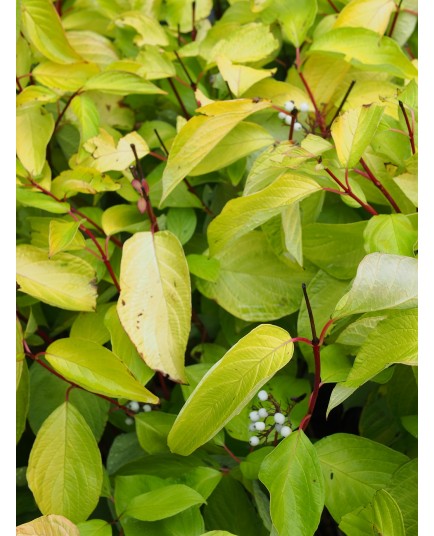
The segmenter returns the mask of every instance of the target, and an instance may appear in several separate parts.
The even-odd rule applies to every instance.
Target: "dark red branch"
[[[232,452],[224,443],[223,446],[223,447],[232,459],[234,459],[239,465],[241,462],[241,460],[233,453]]]
[[[188,121],[191,117],[189,113],[188,113],[182,100],[171,78],[167,78],[168,82],[170,85],[179,104],[185,117]]]
[[[334,121],[338,116],[341,111],[351,92],[356,82],[357,81],[353,80],[350,85],[345,94],[338,108],[328,126],[327,129],[330,130],[331,126]]]
[[[416,152],[414,137],[414,131],[410,124],[406,110],[402,101],[399,101],[399,105],[403,113],[407,128],[411,146],[412,154],[415,154]]]
[[[65,113],[74,97],[78,95],[80,93],[81,89],[80,89],[71,94],[71,95],[67,101],[63,109],[57,118],[54,127],[54,132],[56,131]]]
[[[367,165],[363,158],[361,158],[360,161],[370,181],[379,189],[389,202],[397,213],[402,213],[395,201],[391,195],[382,183],[374,176],[372,172]]]
[[[130,144],[132,150],[134,154],[136,162],[136,166],[131,168],[134,178],[141,183],[142,187],[143,196],[146,202],[146,211],[151,224],[151,233],[153,234],[159,231],[158,223],[150,200],[149,193],[149,187],[144,175],[140,160],[134,144]]]
[[[397,6],[397,9],[394,15],[390,29],[388,35],[388,37],[392,37],[397,21],[399,14],[401,5],[403,0],[400,0]]]
[[[368,204],[363,202],[354,192],[339,180],[333,172],[329,169],[325,167],[325,170],[329,175],[342,189],[344,193],[348,195],[361,205],[366,211],[373,215],[378,215],[378,213],[373,207]],[[326,190],[328,189],[324,188]]]
[[[332,8],[337,13],[339,13],[339,10],[335,5],[332,0],[327,0],[327,1]]]

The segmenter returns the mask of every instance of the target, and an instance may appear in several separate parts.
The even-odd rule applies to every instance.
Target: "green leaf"
[[[16,318],[16,362],[24,361],[25,357],[25,356],[23,344],[23,333],[21,324],[18,318]]]
[[[115,191],[119,189],[119,184],[113,181],[108,174],[103,174],[99,171],[90,167],[78,166],[76,168],[69,170],[62,171],[53,181],[51,187],[51,191],[57,198],[70,198],[78,193],[91,194],[95,194],[100,192]]]
[[[191,325],[191,296],[189,272],[182,247],[175,235],[166,230],[156,233],[137,233],[124,243],[120,276],[121,291],[117,307],[120,321],[140,354],[149,367],[166,373],[176,381],[185,382],[184,356]]]
[[[68,310],[91,311],[96,308],[96,289],[94,283],[95,272],[87,262],[77,257],[67,253],[58,254],[55,258],[49,259],[46,251],[29,245],[18,245],[17,250],[17,258],[16,262],[17,272],[17,281],[22,291],[50,305]]]
[[[267,18],[273,14],[281,25],[283,38],[291,43],[295,48],[300,47],[305,40],[308,31],[314,22],[318,9],[316,0],[274,0],[265,12]],[[271,3],[267,2],[266,5]]]
[[[137,437],[143,450],[149,454],[154,454],[160,452],[168,452],[167,439],[168,434],[177,416],[162,412],[148,412],[140,414],[135,417]]]
[[[97,32],[96,28],[94,26],[91,31],[86,31],[84,28],[77,31],[67,31],[67,37],[74,50],[84,59],[89,62],[94,62],[103,70],[118,59],[118,55],[116,49],[111,41],[106,37]],[[63,17],[63,23],[65,23],[64,15]]]
[[[102,469],[101,456],[95,439],[88,425],[77,409],[71,403],[65,402],[46,419],[38,433],[30,454],[27,476],[29,486],[42,513],[56,512],[76,523],[87,519],[97,505],[102,485]]]
[[[216,59],[219,70],[223,78],[228,84],[232,92],[236,97],[240,97],[248,89],[257,82],[263,79],[271,76],[275,73],[276,69],[272,69],[268,70],[264,69],[256,69],[247,66],[234,64],[229,59],[224,56],[219,56]]]
[[[402,513],[404,522],[406,536],[417,536],[418,532],[418,460],[416,458],[403,465],[393,473],[392,478],[385,490],[391,495],[398,505]]]
[[[176,136],[171,148],[166,167],[163,176],[163,195],[161,201],[163,202],[180,181],[201,163],[223,138],[240,122],[253,113],[270,107],[271,103],[264,101],[257,101],[249,99],[240,99],[236,100],[212,103],[197,110],[201,115],[191,118]]]
[[[213,283],[202,279],[196,281],[197,289],[208,298],[215,300],[222,307],[235,316],[247,321],[268,321],[277,319],[294,312],[299,308],[302,297],[302,282],[308,283],[313,275],[312,269],[303,269],[294,263],[285,262],[275,255],[270,246],[264,233],[253,231],[230,243],[213,257],[220,262],[220,272],[217,281]]]
[[[100,71],[98,67],[95,63],[79,63],[63,65],[52,62],[42,62],[33,69],[32,74],[34,78],[37,82],[54,90],[62,91],[75,92],[82,88],[88,79]]]
[[[336,307],[333,316],[340,317],[358,313],[377,311],[384,309],[410,309],[417,306],[417,260],[412,258],[389,254],[373,253],[366,256],[360,264],[357,270],[357,274],[350,291],[341,298]]]
[[[60,96],[53,91],[47,88],[39,86],[32,85],[25,88],[22,92],[17,95],[16,102],[17,107],[25,107],[48,103],[56,102]]]
[[[235,416],[240,412],[258,390],[281,368],[291,359],[293,352],[293,344],[288,333],[283,329],[269,325],[262,325],[253,330],[228,351],[225,355],[203,378],[180,412],[168,438],[168,445],[172,452],[187,455],[209,440]],[[200,427],[195,423],[202,422]]]
[[[70,330],[70,337],[87,339],[102,345],[106,344],[110,339],[110,334],[105,324],[105,316],[109,308],[114,307],[110,302],[106,304],[98,305],[95,312],[87,313],[81,313],[75,318]]]
[[[322,51],[341,56],[357,68],[363,70],[383,72],[403,79],[408,78],[412,79],[417,76],[417,70],[395,41],[388,37],[381,37],[374,31],[362,28],[336,28],[325,33],[314,40],[309,50],[309,54]]]
[[[190,273],[198,277],[207,281],[213,282],[217,282],[220,272],[220,264],[218,260],[214,258],[209,258],[204,255],[191,254],[186,257]]]
[[[56,341],[49,345],[46,352],[46,359],[57,371],[69,380],[92,392],[118,398],[122,397],[143,402],[158,403],[158,398],[146,389],[135,379],[127,368],[112,352],[100,345],[89,340],[77,338],[65,338]]]
[[[417,309],[410,309],[401,311],[397,311],[378,323],[375,328],[368,335],[356,356],[353,367],[344,383],[344,387],[358,387],[375,376],[393,363],[400,363],[410,365],[417,365],[417,330],[418,322]]]
[[[187,509],[194,505],[203,504],[205,501],[203,497],[193,489],[181,484],[176,484],[163,487],[138,496],[134,497],[127,507],[125,514],[144,521],[154,521],[170,517]]]
[[[392,0],[354,0],[346,5],[339,14],[332,28],[351,27],[360,27],[369,29],[383,35],[387,28],[391,14],[396,10],[396,3]]]
[[[169,40],[162,26],[154,19],[139,11],[130,11],[122,13],[121,16],[114,20],[114,24],[120,28],[131,27],[139,34],[133,38],[133,42],[139,47],[146,45],[155,45],[166,46],[169,44]]]
[[[57,214],[64,214],[68,213],[70,209],[70,205],[65,202],[60,202],[41,192],[33,191],[29,189],[18,187],[16,191],[16,200],[20,205],[37,208],[49,212]]]
[[[268,533],[263,526],[250,498],[242,484],[229,475],[224,475],[219,484],[213,493],[209,498],[207,504],[203,508],[205,522],[208,529],[219,529],[206,534],[211,534],[214,536],[225,536],[235,534],[238,536],[266,536]]]
[[[193,235],[197,224],[197,219],[195,211],[191,208],[171,208],[167,211],[166,218],[166,228],[177,237],[182,245],[187,243]]]
[[[132,233],[150,230],[150,224],[149,220],[145,220],[142,214],[138,211],[137,206],[129,205],[115,205],[105,210],[102,219],[102,227],[107,236],[111,236],[123,231]]]
[[[248,122],[241,122],[234,127],[217,145],[214,149],[209,152],[205,160],[203,160],[189,172],[189,175],[194,176],[206,174],[228,166],[238,161],[242,158],[254,152],[271,145],[274,141],[273,136],[264,128],[256,123]]]
[[[403,426],[413,437],[417,438],[418,436],[418,415],[405,415],[407,416],[402,416],[400,419]]]
[[[83,236],[79,231],[81,224],[87,220],[83,219],[75,222],[68,222],[52,220],[49,226],[49,251],[48,255],[50,258],[63,251],[80,250],[85,247],[85,240]]]
[[[131,94],[138,94],[142,95],[155,94],[165,94],[167,93],[152,83],[135,74],[123,71],[109,71],[111,70],[96,74],[87,80],[83,86],[83,90],[88,91],[99,91],[111,95],[118,95],[123,96]]]
[[[358,509],[343,516],[339,527],[347,536],[362,536],[369,535],[376,536],[379,534],[389,534],[395,536],[405,536],[405,533],[402,514],[396,502],[386,490],[378,490],[375,494],[372,502],[362,509]]]
[[[33,107],[17,108],[16,129],[16,149],[18,157],[28,172],[33,176],[37,176],[42,172],[46,159],[46,150],[49,142],[54,131],[54,120],[52,115],[48,113],[40,106],[31,106]]]
[[[379,252],[413,257],[414,247],[417,240],[417,232],[414,228],[409,218],[403,214],[390,214],[388,215],[380,215],[374,216],[370,219],[364,232],[365,248],[367,253]]]
[[[146,384],[154,375],[154,371],[148,367],[138,353],[136,348],[129,337],[120,322],[115,304],[107,312],[104,319],[104,322],[110,334],[112,351],[126,366],[142,385]]]
[[[325,485],[325,505],[338,524],[344,515],[366,504],[372,500],[376,490],[385,488],[390,482],[394,471],[409,460],[405,455],[373,441],[360,437],[347,434],[338,433],[320,440],[315,445],[323,473]]]
[[[88,139],[84,146],[87,151],[92,154],[92,158],[86,159],[83,164],[95,168],[101,172],[111,170],[124,171],[131,163],[135,161],[135,157],[131,147],[131,143],[135,145],[139,159],[149,153],[149,149],[145,141],[134,131],[121,138],[117,144],[114,139],[106,130],[100,128],[100,134],[92,138]]]
[[[32,432],[36,435],[46,419],[55,410],[65,401],[66,392],[70,385],[66,382],[58,378],[43,367],[35,363],[30,370],[30,404],[28,417],[28,421]],[[73,388],[69,393],[69,400],[84,418],[95,436],[96,441],[100,440],[104,431],[107,422],[110,406],[109,402],[98,397],[93,394],[81,389]]]
[[[308,178],[295,175],[291,173],[285,173],[265,189],[253,194],[230,200],[225,206],[222,212],[211,223],[208,228],[208,239],[212,256],[219,251],[227,244],[262,224],[281,211],[283,207],[290,205],[302,199],[315,192],[320,190],[320,186],[314,181]]]
[[[94,519],[85,521],[78,524],[77,527],[79,530],[80,536],[112,536],[112,527],[107,521],[99,519]]]
[[[263,461],[259,474],[259,478],[266,486],[270,493],[270,509],[272,522],[280,535],[301,536],[307,534],[314,534],[319,524],[321,515],[324,505],[324,480],[316,450],[301,429],[283,440]]]
[[[365,106],[353,109],[343,113],[334,120],[331,129],[331,133],[335,144],[338,157],[342,166],[346,168],[352,168],[356,166],[366,148],[370,143],[376,131],[382,116],[384,108],[376,105],[365,105]]]
[[[210,467],[195,467],[182,475],[172,480],[176,483],[184,484],[198,492],[206,501],[210,495],[211,495],[223,476],[221,472]]]
[[[16,536],[37,536],[42,534],[52,536],[81,536],[77,527],[69,520],[65,516],[50,514],[52,515],[42,516],[37,518],[27,523],[17,526],[16,531]]]
[[[353,223],[337,224],[315,223],[303,227],[303,252],[306,258],[333,277],[340,279],[350,279],[355,276],[357,268],[365,255],[364,242],[363,235],[367,222],[362,221]]]
[[[71,101],[69,110],[74,114],[77,119],[78,127],[80,134],[80,143],[84,144],[88,139],[98,135],[99,131],[100,118],[98,110],[91,98],[88,95],[84,94],[75,96]]]
[[[25,429],[28,411],[29,409],[29,397],[30,393],[29,384],[29,375],[26,360],[16,361],[16,374],[17,378],[16,387],[16,443],[18,443]]]
[[[71,46],[67,39],[57,12],[53,4],[50,0],[21,0],[22,22],[24,32],[29,38],[34,47],[43,55],[52,61],[61,64],[66,64],[75,63],[82,59]]]

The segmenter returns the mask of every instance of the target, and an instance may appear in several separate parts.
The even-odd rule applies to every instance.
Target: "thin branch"
[[[23,88],[20,82],[18,77],[16,77],[16,84],[18,88],[18,91],[20,94],[23,90]]]
[[[392,206],[397,213],[401,213],[401,211],[397,204],[391,195],[382,183],[374,176],[372,172],[367,165],[363,158],[361,158],[360,161],[369,179],[383,194]]]
[[[185,66],[183,61],[181,59],[177,51],[174,51],[174,53],[179,62],[189,81],[191,89],[194,91],[197,89],[196,83],[193,81]]]
[[[392,37],[397,21],[399,14],[401,6],[403,0],[400,0],[397,6],[396,12],[395,12],[390,29],[388,35],[388,37]]]
[[[71,212],[75,213],[76,214],[85,219],[89,223],[95,227],[98,231],[105,235],[105,233],[102,227],[101,227],[94,221],[83,213],[77,209],[73,207],[71,207]],[[122,242],[121,242],[116,238],[112,236],[107,236],[108,239],[114,243],[117,247],[122,248],[123,246]]]
[[[234,459],[239,465],[241,462],[241,460],[233,453],[232,452],[224,443],[223,446],[223,447],[232,459]]]
[[[334,323],[336,319],[332,318],[325,324],[321,332],[319,340],[319,344],[321,347],[323,343],[328,330],[333,323]]]
[[[332,8],[337,13],[339,13],[339,10],[335,5],[332,0],[327,0],[327,1]]]
[[[188,113],[182,100],[171,78],[167,78],[168,82],[171,87],[180,106],[183,112],[184,116],[187,120],[191,118],[190,114]]]
[[[356,82],[357,81],[353,80],[350,85],[341,102],[338,108],[329,124],[326,130],[330,130],[331,126],[334,121],[338,116],[342,109]]]
[[[78,95],[80,93],[81,89],[82,88],[79,89],[73,93],[71,95],[67,101],[63,109],[57,118],[54,127],[54,132],[56,131],[65,113],[74,97]]]
[[[317,345],[319,341],[316,334],[316,329],[312,310],[305,283],[302,283],[302,288],[306,304],[308,314],[311,328],[312,336],[312,345]]]
[[[330,169],[326,168],[324,169],[328,174],[342,189],[344,193],[348,195],[357,202],[368,212],[373,215],[378,215],[378,213],[372,206],[368,204],[363,202],[353,191],[341,182],[333,172]],[[326,190],[328,188],[323,188]]]
[[[196,6],[196,1],[193,1],[192,4],[192,26],[191,37],[192,41],[195,41],[196,40],[197,32],[195,24]]]
[[[414,137],[414,130],[410,125],[410,124],[407,113],[405,109],[405,107],[402,101],[399,101],[399,105],[404,116],[407,128],[411,146],[412,154],[415,154],[416,152]]]
[[[169,155],[169,151],[168,150],[164,143],[164,142],[159,134],[157,129],[154,129],[154,132],[156,136],[159,141],[161,147],[167,156]]]
[[[326,136],[327,132],[327,128],[325,124],[324,118],[320,111],[318,107],[314,96],[306,79],[296,63],[296,68],[300,78],[308,94],[314,108],[317,123],[320,128],[322,136]]]
[[[130,169],[132,170],[134,178],[138,180],[141,183],[142,187],[143,196],[146,202],[146,210],[149,219],[151,223],[151,233],[153,234],[159,230],[157,219],[153,210],[152,204],[150,200],[149,193],[149,187],[144,175],[140,160],[137,153],[136,148],[134,144],[130,144],[132,150],[134,154],[136,162],[136,167],[132,166]]]

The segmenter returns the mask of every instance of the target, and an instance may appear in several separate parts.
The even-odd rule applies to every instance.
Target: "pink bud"
[[[140,213],[143,214],[146,212],[147,204],[146,200],[142,197],[140,197],[137,202],[137,206]]]
[[[136,179],[134,179],[131,183],[132,186],[140,195],[142,191],[142,188],[140,182]]]
[[[144,191],[148,196],[149,194],[149,186],[146,180],[144,179],[143,178],[141,184]]]

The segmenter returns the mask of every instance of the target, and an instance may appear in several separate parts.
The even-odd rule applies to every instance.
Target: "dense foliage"
[[[17,481],[17,533],[86,536],[199,536],[203,534],[247,536],[307,536],[321,534],[417,536],[417,0],[195,0],[21,0],[17,2]]]

